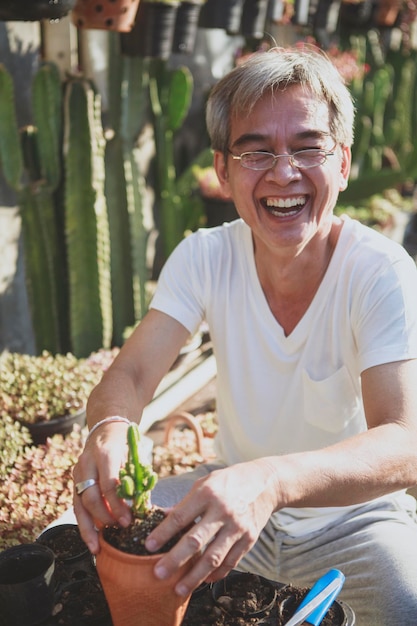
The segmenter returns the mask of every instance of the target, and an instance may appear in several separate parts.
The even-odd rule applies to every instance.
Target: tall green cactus
[[[113,343],[118,346],[122,346],[124,329],[133,325],[135,320],[135,311],[133,293],[133,274],[131,250],[131,234],[126,183],[124,171],[124,145],[120,130],[121,126],[122,94],[124,82],[123,77],[123,59],[120,53],[119,33],[109,33],[108,74],[108,90],[109,104],[106,125],[107,139],[105,153],[105,190],[108,212],[110,236],[111,260],[111,284],[113,311]]]
[[[110,34],[109,43],[109,106],[107,123],[109,136],[106,147],[106,191],[111,237],[111,256],[114,329],[113,339],[116,345],[121,345],[124,339],[124,330],[142,318],[147,309],[146,294],[146,285],[148,280],[147,251],[148,232],[144,222],[144,205],[146,194],[146,188],[142,164],[143,158],[138,146],[140,135],[148,120],[148,75],[147,60],[140,57],[122,56],[120,52],[120,38],[114,34]]]
[[[146,193],[146,187],[144,175],[140,165],[141,157],[137,142],[146,120],[147,107],[148,77],[147,61],[138,57],[125,57],[124,62],[124,70],[123,74],[126,88],[122,94],[121,127],[121,133],[123,148],[123,159],[127,196],[131,240],[130,244],[133,272],[133,290],[135,319],[140,321],[146,312],[147,307],[146,296],[146,284],[148,279],[147,258],[147,248],[148,234],[144,222],[144,201]]]
[[[150,69],[150,98],[153,115],[157,165],[155,189],[161,216],[161,225],[160,230],[163,241],[164,254],[166,258],[184,236],[185,226],[181,197],[178,192],[177,179],[174,156],[174,133],[181,126],[190,107],[193,89],[193,79],[190,71],[185,66],[174,70],[169,70],[165,61],[158,59],[152,59]]]
[[[415,104],[417,95],[417,80],[416,71],[417,51],[404,53],[401,49],[389,51],[385,59],[364,78],[360,90],[358,83],[354,86],[353,93],[357,101],[357,116],[355,132],[355,140],[352,150],[352,172],[348,188],[341,195],[341,202],[354,202],[398,185],[409,179],[415,180],[417,176],[417,117]],[[371,41],[371,47],[375,57],[375,42]]]
[[[15,110],[15,101],[13,81],[11,76],[6,69],[4,65],[0,64],[0,164],[6,181],[11,187],[17,191],[21,189],[23,170],[23,157],[20,145],[19,133]]]
[[[36,127],[28,127],[19,132],[15,112],[15,99],[12,78],[4,67],[0,65],[0,161],[6,181],[17,193],[23,230],[26,278],[37,352],[46,349],[55,353],[61,350],[63,333],[59,302],[59,294],[62,290],[62,280],[53,194],[61,181],[60,154],[60,141],[62,110],[61,104],[62,100],[61,88],[57,68],[52,63],[43,63],[34,77],[32,87],[32,102]]]
[[[101,347],[107,348],[111,345],[112,325],[111,288],[109,268],[110,264],[110,248],[106,201],[104,193],[104,139],[100,116],[100,99],[86,79],[73,77],[66,84],[64,101],[65,107],[65,162],[66,176],[65,199],[67,246],[70,297],[70,328],[72,350],[77,357],[86,356]]]

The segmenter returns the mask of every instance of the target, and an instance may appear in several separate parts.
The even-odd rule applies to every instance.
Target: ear
[[[220,187],[222,191],[225,196],[231,198],[231,191],[229,181],[229,177],[227,165],[225,158],[223,153],[219,151],[215,151],[213,157],[213,163],[215,171],[219,180]]]
[[[351,151],[350,147],[346,146],[341,146],[342,154],[340,177],[339,191],[344,191],[347,187],[350,173],[351,165]]]

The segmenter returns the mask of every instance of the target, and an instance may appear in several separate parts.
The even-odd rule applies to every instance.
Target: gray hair
[[[213,88],[208,99],[206,113],[206,122],[212,148],[226,154],[229,146],[231,117],[238,115],[248,115],[265,93],[273,94],[292,85],[300,85],[311,91],[314,96],[328,103],[330,112],[330,129],[333,139],[340,145],[352,146],[353,140],[354,107],[351,95],[338,71],[324,53],[315,48],[282,48],[276,47],[264,52],[257,52],[250,56],[247,61],[236,67],[218,82]]]

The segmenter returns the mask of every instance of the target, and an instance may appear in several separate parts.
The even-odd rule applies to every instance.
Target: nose
[[[301,176],[301,172],[298,167],[293,166],[289,155],[280,155],[275,157],[275,161],[271,168],[265,172],[265,180],[272,180],[282,185],[286,185],[293,180],[298,180]]]

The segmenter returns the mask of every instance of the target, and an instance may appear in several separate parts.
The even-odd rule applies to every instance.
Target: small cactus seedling
[[[139,450],[140,434],[138,425],[135,422],[129,425],[127,433],[128,449],[128,457],[126,463],[120,470],[119,475],[120,483],[118,489],[118,496],[132,503],[131,504],[132,512],[135,518],[144,518],[148,512],[152,509],[151,498],[151,492],[157,481],[157,475],[153,470],[151,465],[141,464]]]

